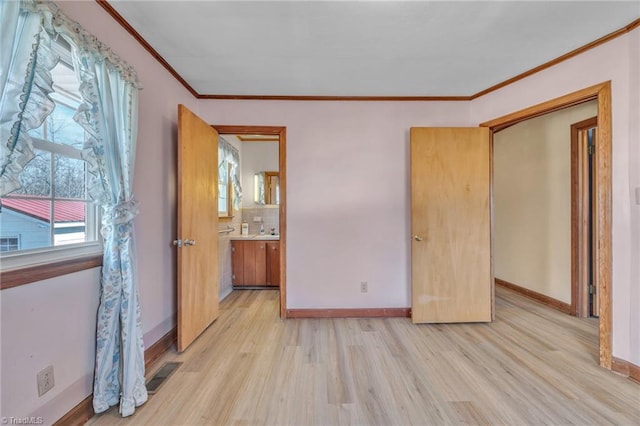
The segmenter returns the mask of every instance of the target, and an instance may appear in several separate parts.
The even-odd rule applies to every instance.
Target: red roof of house
[[[2,207],[10,209],[30,216],[48,222],[50,218],[51,200],[36,200],[28,199],[2,198],[1,203]],[[84,222],[85,218],[85,203],[81,201],[55,201],[54,222]]]

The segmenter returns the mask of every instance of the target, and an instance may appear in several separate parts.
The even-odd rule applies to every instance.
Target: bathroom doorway
[[[267,191],[263,194],[277,197],[278,205],[278,211],[277,226],[270,226],[264,229],[264,218],[260,216],[251,217],[248,225],[256,227],[258,235],[260,232],[260,225],[262,225],[265,235],[271,235],[271,228],[277,228],[273,231],[279,234],[279,255],[277,259],[277,264],[265,265],[272,272],[277,266],[277,274],[279,278],[280,304],[280,318],[286,318],[286,190],[286,127],[278,126],[247,126],[225,125],[212,125],[221,136],[230,135],[236,135],[241,142],[256,143],[277,142],[278,154],[277,162],[278,168],[277,190],[274,186],[273,191]],[[254,194],[253,187],[251,191],[245,191],[244,197],[254,201],[261,194]],[[268,181],[275,182],[270,175],[264,175],[269,177]],[[263,172],[274,172],[268,169]]]

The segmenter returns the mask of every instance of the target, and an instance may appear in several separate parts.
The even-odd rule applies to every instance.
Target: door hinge
[[[591,283],[589,286],[589,294],[594,294],[594,287]]]
[[[589,145],[588,148],[588,155],[594,155],[595,153],[595,145]]]

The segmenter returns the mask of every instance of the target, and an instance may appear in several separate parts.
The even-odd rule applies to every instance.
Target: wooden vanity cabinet
[[[252,240],[231,240],[232,256],[232,284],[237,287],[244,286],[269,286],[278,287],[280,282],[280,241]]]

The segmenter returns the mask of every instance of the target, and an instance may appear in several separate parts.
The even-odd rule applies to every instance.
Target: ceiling
[[[640,17],[640,1],[469,1],[279,1],[128,1],[110,0],[109,4],[142,36],[199,95],[312,96],[470,96],[554,59],[624,27]]]

